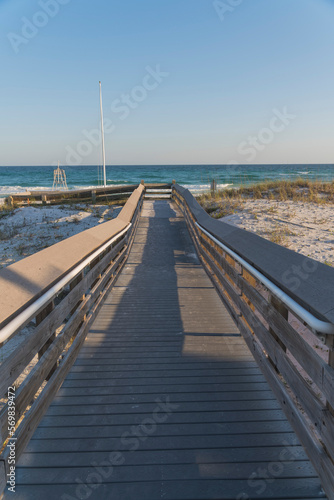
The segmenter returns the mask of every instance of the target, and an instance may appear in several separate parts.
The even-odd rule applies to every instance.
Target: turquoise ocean
[[[142,179],[153,183],[170,182],[174,179],[180,184],[186,187],[196,194],[208,190],[212,179],[216,180],[219,187],[234,187],[261,182],[265,180],[290,179],[300,178],[329,181],[334,180],[334,164],[318,165],[301,165],[188,165],[106,166],[107,185],[122,185],[139,183]],[[5,166],[0,168],[0,197],[4,197],[10,194],[30,190],[52,189],[54,166]],[[69,189],[76,189],[101,185],[101,168],[96,166],[64,166]]]

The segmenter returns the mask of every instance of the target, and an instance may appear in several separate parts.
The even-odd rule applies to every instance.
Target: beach
[[[236,213],[222,217],[219,220],[254,233],[297,252],[329,265],[334,266],[334,214],[333,205],[290,201],[253,200],[244,201]]]
[[[18,208],[4,216],[0,216],[0,269],[11,264],[58,242],[62,240],[70,237],[80,232],[117,217],[122,207],[115,205],[99,205],[82,203],[73,205],[61,205],[37,207],[25,206]]]

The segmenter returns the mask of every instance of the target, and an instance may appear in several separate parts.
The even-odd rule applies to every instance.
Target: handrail
[[[201,225],[196,222],[195,224],[200,228],[200,230],[210,238],[227,253],[233,257],[237,261],[263,284],[293,312],[295,312],[297,316],[308,324],[315,332],[320,333],[334,335],[334,324],[332,323],[321,321],[299,304],[287,294],[237,254],[217,239],[210,233],[204,229]]]
[[[45,305],[63,288],[77,275],[87,266],[93,261],[107,248],[114,242],[126,233],[127,233],[132,224],[130,223],[126,228],[109,240],[102,246],[72,270],[63,278],[52,287],[23,311],[0,330],[0,346],[4,343],[27,321],[32,317]]]

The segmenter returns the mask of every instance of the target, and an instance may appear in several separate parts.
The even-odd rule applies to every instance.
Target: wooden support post
[[[44,308],[36,317],[36,326],[38,326],[54,309],[54,301],[52,301]],[[52,344],[56,337],[55,333],[53,333],[49,338],[49,339],[44,345],[38,353],[38,359],[42,359],[41,358],[44,354],[50,345]],[[49,373],[46,378],[48,381],[57,368],[57,362],[51,369]]]
[[[256,280],[246,269],[242,268],[241,276],[256,290],[256,286],[257,282]],[[248,306],[253,312],[255,311],[255,307],[252,303],[250,299],[248,299],[246,295],[243,293],[241,293],[241,299],[246,302]],[[249,331],[253,334],[255,333],[253,329],[250,324],[246,321],[245,317],[243,315],[243,319],[246,324],[247,324]]]
[[[73,290],[77,284],[81,282],[84,276],[83,271],[70,283],[70,290]],[[72,308],[71,315],[73,315],[81,302],[85,299],[85,295],[83,294],[82,296],[73,309]],[[85,315],[84,318],[84,322],[86,318],[86,316]]]
[[[6,472],[5,461],[4,460],[0,460],[0,499],[3,498],[2,494],[4,491],[6,487],[7,483],[7,477]]]
[[[47,196],[46,195],[42,195],[41,197],[42,201],[42,204],[45,205],[46,205],[47,201]]]
[[[93,203],[95,204],[96,202],[96,190],[92,190],[91,194],[92,202]]]
[[[217,188],[217,183],[215,179],[213,179],[211,183],[211,192],[213,196],[216,192]]]
[[[14,207],[14,203],[12,195],[11,197],[10,195],[7,199],[7,204],[10,205],[8,206],[12,208]]]
[[[275,296],[271,295],[270,302],[271,304],[277,311],[280,314],[288,321],[288,310],[284,304],[278,300]],[[285,353],[286,351],[286,347],[285,345],[279,338],[270,326],[269,331],[272,336]],[[279,373],[279,371],[274,361],[269,356],[269,359],[271,363],[277,372]]]
[[[257,280],[246,270],[243,267],[242,270],[242,276],[255,290],[256,288]],[[242,295],[243,300],[245,300],[252,311],[255,311],[255,308],[251,301],[243,294]]]
[[[329,366],[334,369],[334,335],[326,335],[326,339],[325,343],[329,350],[329,355],[328,362]],[[327,401],[326,405],[334,417],[334,409]]]
[[[100,259],[100,257],[95,258],[90,264],[90,270],[91,270],[99,263]],[[91,286],[94,287],[99,280],[101,279],[102,275],[100,274],[98,275],[97,275],[95,280],[92,284]]]

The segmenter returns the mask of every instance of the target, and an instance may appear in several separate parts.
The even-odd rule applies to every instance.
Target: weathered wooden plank
[[[154,433],[155,437],[174,436],[178,436],[182,437],[191,435],[192,436],[229,435],[233,434],[246,435],[258,433],[260,429],[259,422],[241,422],[213,423],[204,427],[202,423],[191,423],[187,422],[183,424],[157,424],[156,429]],[[35,433],[32,440],[45,439],[75,439],[96,438],[119,438],[129,431],[128,425],[115,425],[111,426],[91,425],[78,427],[74,426],[67,428],[50,427],[44,428],[39,427]],[[261,422],[261,435],[267,434],[293,432],[290,424],[285,420],[281,421]]]
[[[279,409],[260,410],[256,409],[248,410],[247,413],[242,410],[223,412],[216,411],[206,412],[203,408],[202,411],[188,413],[184,412],[173,413],[169,416],[168,423],[173,424],[195,423],[208,424],[215,423],[244,422],[258,422],[281,421],[286,419],[283,412]],[[127,414],[117,414],[69,416],[54,416],[46,415],[38,428],[49,427],[61,427],[111,425],[137,425],[142,423],[143,419],[150,417],[149,413],[132,413]]]
[[[5,488],[7,483],[7,478],[6,474],[5,461],[0,459],[0,492],[4,491]]]
[[[80,438],[68,439],[32,439],[27,446],[26,451],[31,453],[50,452],[56,453],[79,452],[86,452],[92,449],[99,451],[117,450],[121,451],[126,450],[137,450],[140,444],[140,449],[145,450],[177,449],[181,448],[197,450],[204,448],[226,449],[244,446],[246,438],[249,447],[257,446],[261,447],[270,446],[279,446],[284,442],[288,446],[294,444],[296,440],[294,432],[285,432],[266,434],[257,433],[244,435],[236,434],[209,436],[211,435],[183,436],[162,436],[150,435],[148,439],[138,442],[138,439],[129,433],[121,439],[117,438],[89,438],[84,439]]]
[[[178,342],[177,344],[163,342],[154,344],[148,342],[148,343],[141,345],[137,345],[125,342],[116,344],[112,343],[109,344],[102,339],[101,341],[96,340],[95,343],[91,343],[85,342],[86,346],[81,349],[80,354],[80,358],[94,357],[98,358],[107,356],[116,353],[123,353],[126,351],[130,353],[135,353],[139,355],[148,351],[153,352],[167,352],[178,353],[182,347],[182,342]],[[246,349],[244,342],[241,338],[227,338],[222,337],[221,340],[207,343],[199,338],[199,341],[186,339],[186,345],[196,350],[208,348],[227,348],[232,345],[240,349],[241,348]]]
[[[218,377],[214,375],[214,383],[208,382],[198,377],[197,383],[192,381],[192,377],[186,377],[181,382],[177,379],[182,375],[172,378],[169,383],[159,379],[156,384],[156,379],[147,377],[141,377],[141,384],[138,386],[133,384],[133,380],[138,380],[137,376],[134,376],[134,379],[126,379],[125,385],[126,389],[118,385],[120,376],[116,374],[114,379],[117,384],[106,386],[95,382],[92,387],[86,384],[78,384],[71,386],[65,383],[57,395],[62,396],[84,395],[88,396],[94,394],[115,394],[125,392],[129,394],[135,394],[155,392],[161,392],[165,393],[165,391],[182,392],[182,387],[186,386],[187,392],[197,391],[214,392],[218,390],[222,391],[224,387],[229,391],[241,390],[239,383],[247,383],[247,390],[252,386],[256,391],[259,388],[258,383],[262,384],[264,388],[269,386],[263,381],[263,376],[259,375],[231,376],[226,376],[220,375],[221,379],[221,384],[216,378]],[[190,381],[185,379],[190,378]]]
[[[83,380],[86,379],[101,378],[101,371],[107,377],[113,377],[113,373],[116,370],[127,370],[130,366],[134,366],[134,370],[149,369],[154,369],[171,370],[172,373],[175,370],[182,370],[186,372],[187,369],[194,370],[204,370],[208,368],[213,369],[217,368],[228,369],[235,369],[239,367],[252,367],[257,368],[256,362],[252,359],[244,359],[239,361],[222,361],[222,362],[210,360],[210,361],[205,360],[201,361],[197,360],[193,361],[185,357],[181,362],[171,362],[151,363],[147,360],[140,362],[136,361],[133,365],[129,361],[121,362],[113,362],[113,366],[80,366],[74,365],[67,379],[79,379]]]
[[[238,480],[242,479],[246,480],[254,474],[254,470],[259,471],[257,479],[262,480],[268,478],[266,469],[267,463],[259,461],[255,464],[245,462],[241,464],[234,464],[216,462],[215,464],[197,464],[159,465],[153,464],[148,467],[144,465],[139,465],[135,467],[125,465],[120,467],[116,467],[112,475],[112,483],[131,482],[141,482],[160,481],[162,476],[166,481],[180,481],[186,479],[189,481],[200,480],[203,476],[213,479],[211,480],[221,479],[222,475],[226,475],[230,480]],[[17,476],[20,483],[25,485],[42,484],[73,484],[73,476],[81,478],[86,477],[91,473],[91,467],[75,467],[67,468],[61,467],[56,469],[44,468],[42,475],[40,469],[30,468],[19,468]],[[280,479],[293,477],[304,478],[314,477],[314,470],[310,465],[309,461],[294,461],[282,467]]]
[[[245,443],[245,447],[224,449],[201,449],[200,453],[197,457],[197,464],[204,464],[229,463],[227,464],[250,462],[256,463],[261,461],[269,463],[292,459],[296,462],[306,462],[307,456],[302,447],[296,445],[289,447],[285,446],[255,447],[248,447]],[[123,451],[124,460],[124,464],[130,465],[187,464],[194,464],[194,454],[193,450],[144,450],[138,449],[135,453],[128,451]],[[110,451],[102,452],[92,450],[86,453],[82,452],[80,453],[70,452],[66,454],[46,453],[42,453],[34,455],[34,467],[64,467],[68,466],[79,467],[89,466],[94,462],[101,463],[109,458]],[[25,452],[20,459],[20,467],[31,467],[31,455]]]
[[[168,395],[172,401],[176,403],[183,402],[198,402],[207,403],[221,401],[219,402],[236,401],[261,401],[270,399],[272,396],[269,386],[264,390],[252,390],[234,391],[230,390],[225,392],[214,391],[208,392],[204,391],[198,392],[195,391],[187,393],[187,387],[183,387],[182,392],[172,392],[174,391],[158,392],[135,396],[131,394],[101,395],[87,396],[86,404],[94,404],[98,405],[105,404],[133,404],[152,403],[160,396]],[[84,405],[84,396],[73,396],[69,397],[56,398],[53,402],[53,406]]]
[[[147,353],[147,347],[141,348],[132,348],[122,347],[124,348],[104,349],[94,350],[90,352],[85,351],[81,351],[80,356],[77,358],[83,361],[88,360],[93,360],[97,362],[107,359],[119,358],[124,359],[124,354],[132,355],[130,357],[137,357]],[[179,348],[160,347],[158,348],[150,348],[150,352],[152,352],[152,359],[156,357],[166,356],[165,355],[178,357],[182,355]],[[203,354],[216,352],[218,348],[222,347],[222,344],[201,345],[191,344],[187,343],[187,347],[191,350],[192,353],[203,353]],[[225,346],[226,350],[232,349],[235,351],[242,353],[247,352],[244,344],[226,343]]]
[[[156,409],[156,404],[148,404],[133,405],[129,404],[101,405],[97,408],[93,408],[81,405],[71,407],[69,406],[50,406],[47,415],[91,415],[97,412],[100,416],[112,412],[116,414],[147,413],[151,413]],[[247,411],[264,409],[279,409],[280,406],[276,400],[271,399],[267,399],[262,401],[239,401],[213,402],[205,403],[205,411],[209,412],[214,411],[223,412],[241,410]],[[203,403],[189,402],[191,403],[186,402],[174,412],[178,413],[203,411]]]
[[[100,484],[94,488],[79,489],[79,486],[71,485],[67,488],[69,498],[77,498],[76,490],[80,496],[80,491],[89,492],[90,500],[99,500],[103,498],[116,498],[120,500],[128,500],[134,498],[138,500],[161,500],[162,496],[166,500],[202,500],[208,498],[216,498],[228,500],[238,498],[242,493],[244,497],[254,498],[254,492],[260,491],[260,486],[255,484],[255,480],[250,486],[245,480],[211,480],[202,478],[201,480],[165,481],[161,485],[161,481],[151,482],[112,483],[112,480]],[[304,500],[310,500],[320,498],[324,498],[324,494],[319,490],[318,480],[313,478],[289,479],[278,479],[273,483],[262,481],[264,485],[263,492],[256,494],[259,500],[279,499],[284,500],[290,500],[298,496]],[[18,500],[44,500],[48,498],[64,498],[64,485],[27,485],[21,487],[14,497]],[[6,496],[5,500],[10,497]]]
[[[143,393],[158,392],[162,393],[169,392],[203,392],[207,393],[214,392],[227,392],[256,391],[267,390],[269,386],[267,382],[260,376],[256,376],[255,380],[247,380],[247,376],[245,381],[235,381],[231,376],[231,382],[223,376],[215,377],[206,377],[203,373],[203,377],[191,377],[190,380],[180,380],[174,379],[162,385],[160,380],[145,377],[129,379],[130,378],[122,378],[116,375],[113,379],[114,383],[109,383],[107,387],[94,383],[93,388],[84,386],[81,390],[76,386],[71,389],[63,388],[59,394],[60,397],[68,395],[81,395],[88,396],[93,395],[120,394],[123,392],[130,394],[138,394],[142,391]],[[253,378],[250,374],[249,379]],[[134,383],[137,379],[138,383]]]
[[[166,360],[177,363],[179,361],[183,362],[183,358],[197,355],[200,358],[220,359],[225,360],[251,359],[251,354],[243,348],[241,350],[231,348],[230,350],[223,353],[217,352],[217,350],[203,351],[193,351],[190,355],[180,353],[172,357],[170,353],[153,353],[152,356],[146,357],[142,357],[142,360],[148,359],[157,362]],[[127,355],[122,354],[118,356],[116,354],[108,358],[90,357],[89,358],[81,357],[76,361],[76,366],[94,366],[98,363],[101,368],[105,365],[109,366],[109,365],[114,359],[120,361],[135,360],[139,357],[135,353]]]
[[[131,369],[132,365],[124,366],[120,367],[115,367],[102,375],[98,379],[92,380],[88,378],[71,377],[72,371],[67,377],[62,387],[67,388],[100,386],[99,380],[112,379],[125,377],[132,381],[141,378],[150,378],[154,380],[158,377],[162,384],[166,382],[166,378],[170,378],[170,383],[177,383],[180,376],[186,384],[191,377],[197,376],[205,371],[205,376],[224,376],[228,382],[239,381],[244,381],[244,377],[252,379],[253,376],[262,375],[257,365],[246,368],[207,368],[199,367],[195,370],[191,368],[187,369],[176,369],[167,370],[163,368],[159,370],[156,368],[152,370],[135,366],[133,370]],[[103,388],[106,385],[102,384]]]
[[[53,311],[55,307],[54,300],[52,300],[36,317],[36,326],[37,326]],[[49,346],[53,341],[55,338],[55,333],[52,333],[47,341],[38,353],[38,355],[39,359],[40,359]],[[57,367],[56,364],[53,368],[53,372]],[[47,376],[46,377],[50,374],[49,373],[45,375]]]

